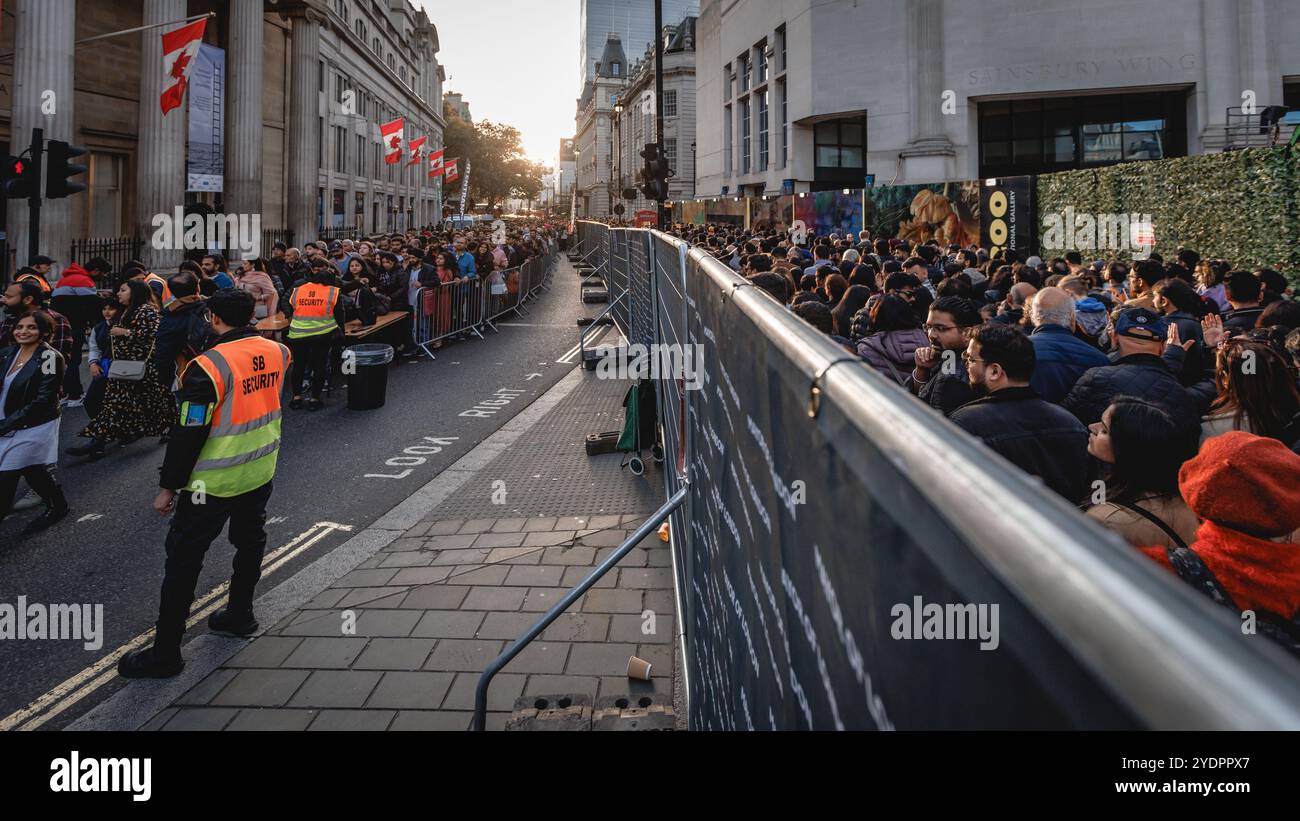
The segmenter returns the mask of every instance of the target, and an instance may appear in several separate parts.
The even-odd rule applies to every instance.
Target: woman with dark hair
[[[129,444],[145,436],[161,436],[168,432],[175,417],[174,399],[169,387],[162,384],[155,366],[153,353],[161,316],[152,303],[153,291],[143,280],[127,280],[117,290],[117,300],[124,308],[119,320],[109,331],[112,361],[116,364],[109,372],[102,410],[78,436],[91,439],[86,445],[70,448],[66,452],[73,456],[102,456],[108,442],[115,440]]]
[[[1288,332],[1300,327],[1300,301],[1288,300],[1278,300],[1266,306],[1257,321],[1256,328],[1270,328],[1278,326],[1284,326]]]
[[[922,330],[912,305],[901,296],[887,295],[875,303],[870,309],[866,336],[857,343],[857,354],[882,373],[902,385],[913,368],[915,350],[929,345],[928,337]]]
[[[1090,425],[1088,452],[1105,465],[1104,501],[1089,508],[1087,515],[1117,533],[1134,546],[1159,545],[1175,547],[1192,543],[1199,523],[1179,493],[1178,481],[1181,465],[1196,455],[1198,446],[1196,430],[1178,422],[1164,408],[1145,400],[1122,396],[1116,398],[1104,412],[1099,422]]]
[[[241,260],[234,276],[234,285],[236,289],[248,291],[255,299],[255,319],[259,320],[275,317],[278,311],[279,293],[269,274],[264,260]]]
[[[1225,281],[1231,266],[1221,260],[1201,259],[1196,268],[1195,275],[1197,282],[1196,292],[1201,296],[1214,301],[1220,313],[1226,313],[1232,309],[1227,297]]]
[[[1217,393],[1202,424],[1201,441],[1235,430],[1280,440],[1290,448],[1300,437],[1300,393],[1283,357],[1269,344],[1242,338],[1228,339],[1219,349],[1214,385]]]
[[[863,262],[857,264],[853,269],[851,274],[848,279],[850,286],[859,285],[867,287],[870,292],[876,288],[876,277],[878,270],[876,265],[871,262]]]
[[[0,474],[0,522],[10,514],[19,477],[24,478],[45,504],[45,511],[25,527],[22,535],[31,535],[56,523],[68,514],[69,507],[62,490],[49,467],[57,463],[60,413],[59,395],[66,365],[61,354],[48,343],[54,331],[54,322],[44,311],[29,311],[18,319],[13,330],[14,345],[0,353]]]
[[[825,302],[830,306],[837,306],[847,290],[849,286],[847,280],[841,274],[830,274],[824,281],[822,287],[822,292]]]
[[[851,338],[853,317],[866,306],[867,302],[871,295],[871,289],[863,284],[850,285],[841,298],[832,310],[832,314],[836,334],[845,338]]]

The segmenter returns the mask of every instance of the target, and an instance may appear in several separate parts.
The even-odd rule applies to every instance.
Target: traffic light
[[[7,156],[3,169],[3,197],[9,199],[24,199],[39,195],[40,179],[40,165],[23,157]]]
[[[72,145],[62,141],[50,140],[47,148],[48,164],[45,195],[47,199],[65,198],[73,194],[86,191],[86,183],[72,181],[70,178],[85,174],[88,166],[73,163],[70,161],[89,153],[86,148]]]
[[[660,155],[658,143],[647,143],[645,147],[640,153],[644,160],[644,164],[641,174],[642,181],[641,190],[646,199],[656,201],[662,201],[667,200],[669,195],[668,180],[672,173],[665,158]]]

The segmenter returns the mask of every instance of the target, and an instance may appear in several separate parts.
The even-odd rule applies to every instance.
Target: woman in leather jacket
[[[16,344],[0,353],[0,377],[4,378],[0,391],[0,521],[10,513],[19,476],[23,477],[45,504],[45,511],[23,529],[23,535],[30,535],[45,529],[67,516],[69,507],[61,488],[48,467],[57,462],[60,412],[60,390],[66,366],[61,354],[47,343],[55,327],[48,314],[38,310],[20,316],[13,333]]]

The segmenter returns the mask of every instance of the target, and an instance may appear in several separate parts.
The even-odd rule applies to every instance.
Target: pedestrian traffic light
[[[65,198],[73,194],[86,191],[86,183],[72,181],[70,178],[87,173],[87,166],[74,163],[70,161],[89,153],[86,148],[72,145],[62,141],[50,140],[47,151],[46,199]]]
[[[641,174],[642,181],[641,190],[646,199],[656,201],[662,201],[667,200],[669,195],[668,180],[672,173],[668,166],[666,158],[662,157],[657,143],[647,143],[645,147],[640,153],[644,160],[644,164]]]
[[[40,170],[39,165],[23,157],[7,156],[2,170],[3,182],[3,197],[9,199],[22,199],[31,197],[39,194],[40,180]]]

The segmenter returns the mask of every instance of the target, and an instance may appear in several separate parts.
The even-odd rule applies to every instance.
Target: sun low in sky
[[[438,56],[448,78],[443,90],[462,93],[475,120],[485,119],[512,125],[520,130],[525,153],[533,160],[553,165],[561,138],[573,137],[576,99],[574,94],[580,50],[579,0],[417,0],[438,30],[441,51]]]

